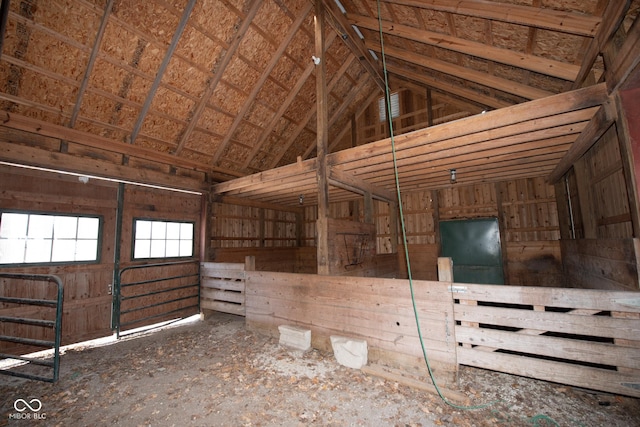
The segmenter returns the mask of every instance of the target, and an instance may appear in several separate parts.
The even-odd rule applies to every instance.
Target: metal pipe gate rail
[[[37,306],[55,309],[55,319],[41,319],[13,316],[0,316],[0,323],[3,331],[7,328],[3,327],[8,324],[31,326],[40,330],[44,328],[53,328],[54,334],[53,340],[27,338],[19,336],[0,334],[0,342],[7,342],[45,348],[53,348],[54,352],[53,361],[49,358],[40,358],[0,353],[0,359],[12,359],[31,364],[52,368],[53,372],[51,376],[36,375],[7,369],[0,369],[0,374],[51,382],[57,381],[59,376],[61,333],[63,306],[63,284],[59,276],[51,275],[6,273],[0,273],[0,278],[34,281],[43,281],[56,283],[57,289],[57,299],[22,298],[0,295],[0,303],[13,304],[23,306]],[[5,286],[11,286],[16,282],[8,281]]]
[[[199,309],[200,301],[200,266],[199,261],[184,261],[137,265],[126,267],[120,270],[117,276],[117,282],[114,287],[114,320],[113,329],[115,329],[117,338],[121,337],[123,328],[146,321],[191,309]],[[197,272],[190,274],[184,274],[127,282],[123,282],[122,278],[125,272],[140,269],[147,269],[183,265],[194,264]],[[141,317],[129,322],[121,322],[121,315],[139,312],[147,309],[156,308],[176,302],[196,297],[198,302],[194,305],[183,307],[173,310],[164,311],[148,316]],[[126,301],[141,301],[148,297],[154,296],[167,295],[175,291],[190,289],[194,289],[195,293],[175,298],[162,299],[158,302],[150,304],[145,304],[122,310],[122,303]],[[149,291],[128,295],[123,295],[123,289],[134,290],[143,285],[178,280],[183,278],[192,278],[196,281],[183,285],[175,286]]]

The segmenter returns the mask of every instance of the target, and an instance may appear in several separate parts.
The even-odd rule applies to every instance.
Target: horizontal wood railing
[[[619,291],[467,284],[455,283],[444,274],[439,281],[413,281],[414,295],[426,351],[444,385],[451,382],[460,364],[629,396],[640,397],[640,293]],[[330,350],[329,336],[333,334],[350,336],[368,340],[370,361],[381,361],[412,368],[424,363],[413,312],[410,285],[407,280],[375,278],[328,276],[241,270],[244,264],[215,264],[209,267],[202,265],[203,278],[202,307],[245,315],[248,327],[264,330],[275,335],[282,324],[298,325],[312,330],[312,347]],[[223,296],[229,292],[237,293],[225,303]]]
[[[640,397],[640,295],[636,293],[592,290],[481,285],[453,284],[451,288],[454,300],[454,316],[456,320],[455,335],[458,342],[458,363],[587,388]]]
[[[219,263],[209,262],[201,263],[201,284],[200,305],[202,309],[208,309],[238,315],[245,316],[245,279],[246,271],[255,269],[255,257],[247,257],[245,263]]]

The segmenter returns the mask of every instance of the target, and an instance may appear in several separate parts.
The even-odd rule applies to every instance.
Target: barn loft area
[[[640,0],[137,0],[2,0],[0,14],[0,353],[20,356],[34,350],[127,332],[142,326],[210,311],[244,315],[247,328],[275,335],[283,324],[310,330],[313,348],[330,350],[332,334],[367,341],[370,360],[403,368],[424,369],[423,348],[431,355],[438,378],[454,389],[460,364],[640,398],[640,317],[638,261],[640,257]]]

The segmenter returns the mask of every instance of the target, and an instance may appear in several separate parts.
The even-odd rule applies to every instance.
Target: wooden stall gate
[[[245,271],[255,270],[255,257],[246,257],[245,263],[219,263],[209,262],[201,263],[201,309],[208,309],[243,316],[245,316]]]
[[[617,394],[640,397],[640,294],[631,292],[554,288],[453,284],[450,288],[454,299],[455,335],[458,342],[457,363]]]
[[[443,281],[414,281],[415,296],[427,353],[431,362],[437,366],[436,379],[440,385],[447,385],[460,364],[640,398],[640,293],[539,287],[526,287],[462,284]],[[239,270],[230,275],[218,268],[206,274],[214,274],[217,290],[207,290],[212,300],[234,288],[238,299],[245,301],[247,326],[276,335],[279,325],[290,324],[312,329],[312,347],[331,351],[328,335],[342,335],[368,340],[370,359],[410,368],[424,364],[413,313],[408,281],[396,279],[324,276],[246,270],[243,283]],[[234,306],[238,312],[245,311],[240,302],[232,305],[203,299],[203,307]],[[219,279],[224,274],[230,279]]]

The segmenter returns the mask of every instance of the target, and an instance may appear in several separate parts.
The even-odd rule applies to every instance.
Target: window
[[[99,258],[100,217],[75,216],[35,213],[17,212],[2,212],[0,218],[0,264],[60,263],[81,262],[96,262]]]
[[[139,259],[181,257],[189,257],[193,256],[194,235],[194,222],[176,222],[134,219],[134,236],[133,259]]]
[[[399,116],[400,114],[399,93],[398,92],[390,94],[391,117],[393,119]],[[379,112],[379,117],[381,122],[385,121],[387,117],[387,109],[385,103],[385,97],[381,97],[378,102]]]

